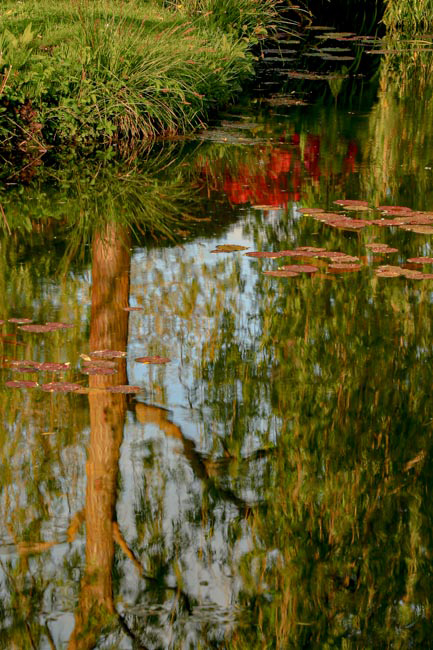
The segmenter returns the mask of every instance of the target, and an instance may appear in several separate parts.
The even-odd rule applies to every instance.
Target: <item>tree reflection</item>
[[[127,383],[126,360],[121,358],[118,371],[115,375],[94,375],[89,378],[90,439],[86,467],[87,482],[84,519],[86,526],[85,570],[82,578],[75,627],[69,643],[70,649],[82,649],[94,647],[102,631],[114,614],[112,574],[114,553],[114,534],[119,452],[122,441],[126,406],[126,396],[102,390],[111,386]],[[128,312],[123,308],[128,307],[130,263],[129,235],[126,230],[110,225],[102,232],[95,235],[92,250],[92,300],[90,334],[90,350],[127,350]]]

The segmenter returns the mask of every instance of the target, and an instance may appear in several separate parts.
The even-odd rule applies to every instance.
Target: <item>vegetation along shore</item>
[[[160,135],[178,134],[200,126],[209,115],[235,97],[254,72],[254,47],[271,33],[290,22],[281,16],[276,0],[187,0],[178,5],[158,1],[128,0],[114,3],[103,0],[25,0],[4,3],[1,9],[0,48],[0,145],[2,149],[42,150],[62,145],[86,146],[90,144],[109,145],[116,144],[130,150],[144,140]]]

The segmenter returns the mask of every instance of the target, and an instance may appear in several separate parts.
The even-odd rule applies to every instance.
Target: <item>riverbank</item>
[[[181,5],[134,0],[118,3],[103,1],[25,0],[19,3],[5,2],[1,11],[0,53],[0,149],[43,150],[59,146],[115,145],[126,150],[136,149],[144,140],[162,135],[171,135],[191,130],[203,124],[210,114],[236,97],[254,73],[253,47],[278,27],[277,1],[271,0],[188,0]]]

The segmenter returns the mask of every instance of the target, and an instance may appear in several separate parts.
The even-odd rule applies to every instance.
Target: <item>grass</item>
[[[431,30],[433,26],[433,0],[412,0],[409,2],[406,0],[387,0],[383,22],[384,22],[388,32],[395,32],[395,31],[409,35]]]
[[[185,132],[202,125],[210,113],[234,98],[254,72],[252,47],[277,27],[277,0],[188,0],[182,5],[167,5],[132,0],[116,3],[103,0],[24,0],[20,3],[5,2],[0,11],[0,144],[1,148],[42,149],[64,144],[82,146],[115,144],[124,150],[130,150],[149,138]]]

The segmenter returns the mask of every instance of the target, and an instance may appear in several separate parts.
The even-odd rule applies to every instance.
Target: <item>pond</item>
[[[364,79],[350,85],[342,101],[330,82],[327,95],[302,88],[295,103],[282,96],[230,111],[209,131],[190,139],[160,143],[137,159],[120,164],[102,159],[47,165],[29,164],[9,180],[1,194],[0,284],[0,450],[0,648],[326,648],[427,647],[431,635],[433,486],[433,307],[433,122],[430,51],[419,53],[409,45],[403,54],[384,53],[371,90]]]

